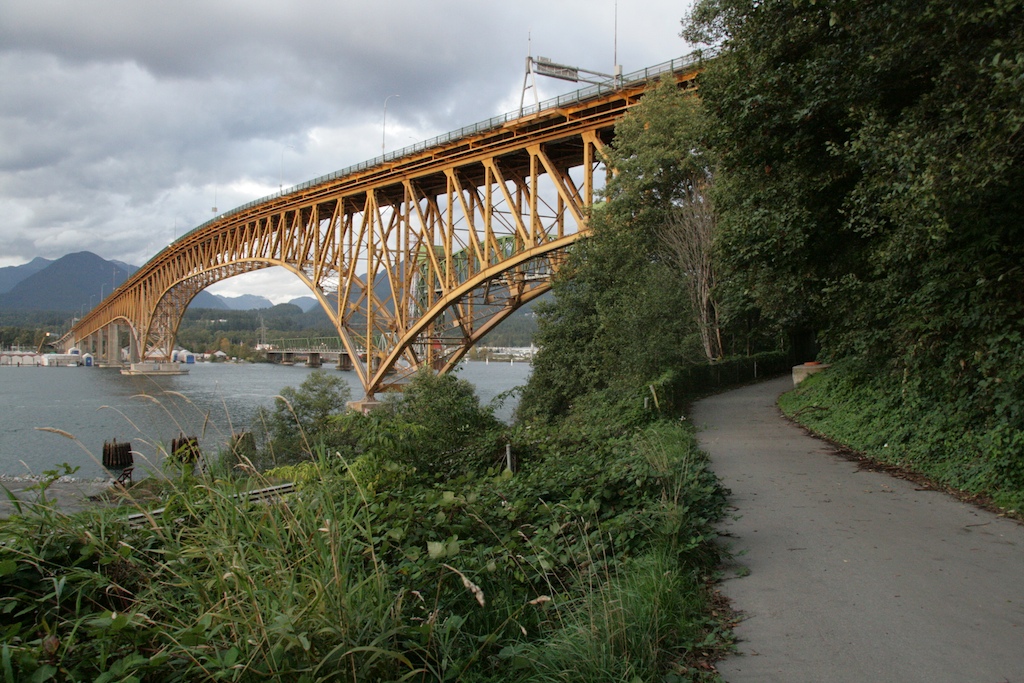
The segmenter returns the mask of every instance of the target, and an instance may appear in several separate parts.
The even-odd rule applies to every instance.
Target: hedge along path
[[[775,404],[778,396],[793,385],[786,376],[705,399],[695,404],[691,415],[714,470],[731,491],[731,519],[722,526],[738,563],[750,570],[726,581],[722,589],[742,618],[736,629],[739,653],[719,663],[719,671],[729,683],[753,681],[807,682],[918,681],[1024,681],[1024,526],[935,491],[919,490],[913,482],[862,469],[836,453],[834,448],[785,420]]]

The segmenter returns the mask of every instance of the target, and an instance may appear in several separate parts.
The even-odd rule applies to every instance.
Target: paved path
[[[715,470],[732,492],[735,519],[722,527],[750,574],[725,581],[723,591],[745,618],[736,629],[740,655],[727,658],[718,668],[727,682],[839,683],[843,682],[1024,683],[1024,526],[961,503],[941,493],[915,490],[915,484],[858,468],[834,453],[832,448],[785,421],[774,404],[778,395],[793,385],[787,377],[710,398],[696,404],[692,416]]]

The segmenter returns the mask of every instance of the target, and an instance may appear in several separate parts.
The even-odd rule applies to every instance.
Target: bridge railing
[[[344,351],[345,349],[339,337],[316,337],[296,338],[272,340],[268,342],[268,346],[272,347],[270,351],[279,351],[291,349],[313,349],[331,351]]]
[[[342,177],[433,147],[455,141],[476,133],[494,129],[519,118],[570,104],[579,103],[605,93],[655,80],[667,73],[677,72],[717,55],[717,48],[694,51],[694,53],[623,75],[619,81],[593,85],[543,101],[539,103],[460,128],[330,173],[249,202],[224,212],[189,232],[197,232],[226,216],[241,212],[275,198],[306,189]]]

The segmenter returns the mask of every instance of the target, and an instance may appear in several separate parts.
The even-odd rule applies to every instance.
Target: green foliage
[[[692,29],[723,24],[728,38],[723,56],[710,64],[701,84],[701,95],[714,120],[712,139],[726,170],[715,199],[722,212],[723,248],[734,285],[752,293],[760,307],[782,322],[806,321],[822,328],[831,353],[869,353],[895,359],[919,335],[918,323],[929,319],[939,335],[964,330],[970,300],[948,301],[947,294],[981,285],[995,319],[1019,320],[1022,302],[1009,281],[1021,262],[1021,143],[1022,62],[1003,56],[1020,53],[1024,44],[1019,2],[997,0],[953,6],[943,2],[773,2],[752,4],[708,0],[694,10]]]
[[[703,645],[706,637],[702,613],[705,603],[701,577],[683,572],[671,554],[654,550],[623,564],[609,581],[560,611],[559,627],[540,642],[505,647],[497,656],[511,667],[505,681],[528,681],[570,680],[577,681],[649,681],[663,678],[667,661],[674,658],[685,659],[689,652]],[[679,649],[665,648],[669,642]]]
[[[991,0],[954,4],[937,0],[842,0],[745,2],[738,0],[702,0],[691,14],[688,34],[722,42],[723,55],[709,64],[699,88],[711,122],[709,141],[723,162],[714,197],[721,214],[721,251],[731,307],[746,299],[769,319],[791,328],[803,326],[818,330],[825,358],[860,358],[876,371],[865,375],[875,400],[913,424],[927,424],[930,433],[918,441],[935,449],[910,456],[916,468],[964,468],[949,479],[969,481],[987,471],[970,486],[1021,486],[1020,432],[1024,428],[1020,323],[1024,316],[1020,282],[1024,260],[1024,138],[1020,134],[1024,121],[1024,4],[1018,0]],[[849,405],[857,414],[874,414],[869,406]]]
[[[355,445],[352,454],[366,456],[376,463],[390,463],[400,470],[428,479],[447,479],[471,473],[479,473],[494,465],[503,448],[505,425],[495,417],[492,408],[481,406],[472,385],[453,374],[436,375],[427,369],[416,375],[404,388],[403,393],[365,415],[353,412],[335,423]]]
[[[607,203],[598,222],[603,225],[613,224],[620,228],[628,226],[633,236],[652,238],[667,222],[672,208],[691,198],[695,183],[708,180],[715,167],[715,159],[703,142],[707,139],[706,120],[701,102],[691,93],[678,90],[673,81],[668,79],[648,90],[639,104],[632,108],[616,127],[615,139],[606,157],[607,163],[617,171],[605,190]],[[645,246],[652,255],[658,252],[657,240],[651,238]]]
[[[181,681],[208,680],[262,681],[495,680],[493,662],[504,660],[513,666],[513,680],[540,680],[576,647],[617,660],[616,671],[657,678],[667,674],[688,676],[682,663],[689,651],[722,641],[704,617],[703,575],[716,557],[710,524],[721,514],[723,495],[689,432],[675,424],[658,424],[631,434],[613,425],[569,434],[565,429],[526,429],[514,446],[522,453],[519,473],[484,473],[448,480],[392,477],[390,487],[366,487],[363,480],[388,476],[388,462],[365,458],[359,465],[323,451],[290,471],[312,471],[296,498],[247,504],[216,480],[172,491],[163,511],[136,528],[106,509],[69,517],[45,505],[0,523],[0,627],[4,635],[3,663],[9,679]],[[509,653],[531,653],[525,665]],[[582,628],[593,617],[601,628]],[[582,676],[588,663],[576,662]]]
[[[990,495],[1002,506],[1019,510],[1024,506],[1024,433],[1001,413],[979,414],[971,397],[939,403],[932,402],[928,392],[912,383],[895,383],[889,374],[859,361],[848,359],[804,381],[779,402],[784,411],[810,428],[875,459],[922,473],[946,486],[970,492]],[[1011,412],[1020,410],[1019,398],[1000,408]]]
[[[467,472],[479,472],[496,463],[496,458],[500,457],[505,425],[493,415],[493,408],[481,406],[472,385],[453,374],[437,375],[423,371],[406,388],[403,399],[395,408],[396,415],[401,419],[418,425],[422,430],[414,456],[406,462],[417,469],[432,471],[439,478],[446,478]]]
[[[29,350],[34,350],[38,344],[39,331],[34,328],[26,328],[14,326],[4,326],[0,328],[0,349],[5,349],[15,347],[20,347]]]
[[[680,285],[680,274],[671,267],[657,234],[664,227],[674,206],[692,195],[694,179],[707,177],[710,161],[699,145],[704,125],[697,100],[666,82],[652,89],[620,123],[607,162],[618,171],[606,189],[607,203],[595,205],[590,220],[593,236],[578,245],[554,285],[555,301],[538,307],[539,324],[537,343],[541,349],[534,361],[534,373],[521,398],[519,415],[523,418],[552,419],[568,415],[584,396],[600,394],[613,403],[630,399],[665,368],[692,362],[702,357],[693,311]]]
[[[323,443],[329,447],[337,447],[342,441],[334,426],[334,418],[345,411],[352,394],[343,378],[318,369],[309,374],[297,388],[285,387],[276,399],[273,412],[268,415],[257,416],[257,422],[265,419],[269,441],[267,445],[277,463],[292,462],[311,457],[314,445]]]

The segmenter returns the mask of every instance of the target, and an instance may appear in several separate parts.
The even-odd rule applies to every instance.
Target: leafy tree
[[[721,43],[722,55],[707,66],[699,88],[711,121],[711,140],[722,162],[713,197],[720,212],[721,247],[730,288],[751,297],[762,312],[784,325],[816,328],[828,357],[859,356],[890,375],[889,382],[918,422],[936,406],[956,415],[958,428],[984,434],[979,452],[998,459],[1024,440],[1024,365],[1019,350],[1024,304],[1020,282],[1024,257],[1024,135],[1024,4],[1019,0],[984,0],[955,4],[942,0],[701,0],[689,18],[685,35]],[[1003,478],[1024,486],[1024,464],[1019,457],[1008,461]]]
[[[18,346],[29,349],[34,349],[38,342],[39,333],[33,329],[11,326],[0,327],[0,348],[6,349],[11,347]]]
[[[273,412],[266,416],[270,447],[279,463],[307,458],[316,444],[333,445],[338,436],[334,426],[334,418],[344,412],[352,394],[348,385],[341,377],[318,370],[310,373],[298,388],[285,387],[275,401]]]
[[[696,187],[709,176],[710,162],[700,144],[703,128],[699,102],[667,81],[651,89],[616,128],[616,139],[605,160],[616,172],[604,192],[607,201],[594,207],[590,217],[592,237],[578,244],[554,286],[555,302],[538,308],[540,351],[534,362],[534,372],[522,396],[519,417],[555,418],[566,414],[586,395],[605,392],[599,402],[637,399],[637,390],[672,366],[700,359],[701,355],[690,299],[682,289],[683,275],[674,267],[659,236],[678,208],[694,200]]]
[[[400,399],[389,402],[381,412],[389,412],[389,419],[382,425],[389,434],[414,434],[414,448],[398,448],[391,456],[417,469],[420,473],[429,477],[445,479],[471,472],[479,472],[494,464],[501,451],[501,438],[506,426],[495,417],[490,407],[481,406],[472,384],[452,374],[437,375],[425,368],[405,387]],[[387,427],[388,420],[399,427],[392,428]],[[400,444],[403,439],[393,439]]]
[[[724,41],[724,55],[708,66],[700,93],[714,121],[713,138],[725,171],[715,196],[722,215],[723,246],[733,280],[775,318],[791,324],[804,320],[824,329],[835,350],[869,351],[891,356],[909,341],[891,327],[905,325],[936,300],[906,309],[909,293],[921,293],[925,281],[947,281],[959,288],[974,279],[995,280],[1019,265],[1021,193],[1021,116],[1023,58],[1022,27],[1020,2],[996,0],[952,6],[941,1],[851,2],[704,0],[692,13],[686,35]],[[942,274],[957,263],[972,264],[950,279]]]

